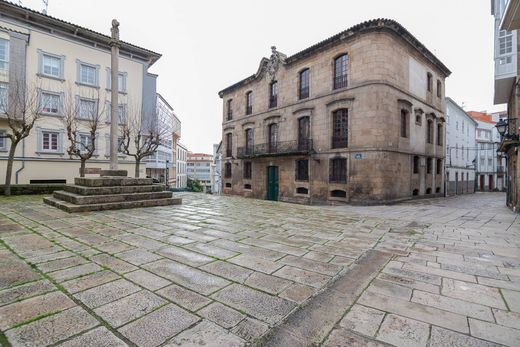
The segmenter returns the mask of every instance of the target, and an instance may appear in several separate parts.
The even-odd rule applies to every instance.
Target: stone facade
[[[372,20],[358,25],[289,57],[274,50],[270,59],[263,58],[256,74],[218,93],[223,100],[223,193],[302,203],[328,203],[345,202],[365,204],[396,201],[424,195],[432,196],[444,194],[444,168],[445,144],[444,117],[445,109],[444,80],[451,73],[439,60],[398,23],[390,20]],[[344,134],[338,125],[341,112],[345,115],[348,130]],[[338,75],[337,65],[342,56],[346,56],[344,73]],[[307,170],[298,170],[297,160],[306,161]],[[252,108],[247,110],[247,93],[252,93]],[[302,72],[308,68],[308,83],[302,81]],[[308,131],[304,124],[303,117],[308,117]],[[271,92],[274,80],[276,93]],[[246,146],[246,134],[250,135]]]

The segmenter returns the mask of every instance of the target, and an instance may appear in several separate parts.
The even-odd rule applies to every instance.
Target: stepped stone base
[[[44,198],[45,203],[68,212],[77,212],[96,211],[145,207],[173,205],[182,204],[182,199],[178,198],[173,198],[173,193],[169,191],[165,191],[165,186],[161,184],[153,184],[152,178],[139,178],[123,177],[128,173],[123,170],[107,170],[100,173],[100,177],[79,178],[75,178],[75,184],[65,186],[64,190],[55,191],[52,197]]]

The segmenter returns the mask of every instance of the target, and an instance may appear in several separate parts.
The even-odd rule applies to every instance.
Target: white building
[[[470,193],[475,192],[475,172],[476,168],[475,163],[476,153],[476,134],[477,122],[470,116],[456,103],[451,98],[447,97],[446,128],[446,186],[447,195]]]
[[[478,122],[476,133],[477,151],[476,173],[477,175],[476,190],[481,191],[505,190],[505,158],[498,156],[497,152],[500,141],[500,136],[495,126],[496,122],[491,115],[481,112],[471,111],[467,113]]]
[[[222,156],[222,141],[218,144],[213,144],[213,156],[212,173],[211,180],[212,192],[215,194],[221,194],[222,190],[222,178],[221,174]]]
[[[183,189],[187,187],[187,154],[188,152],[186,146],[180,143],[177,143],[176,160],[176,188]]]
[[[188,152],[187,161],[187,176],[192,179],[198,180],[203,187],[205,192],[211,192],[211,184],[212,170],[213,156],[209,154]]]

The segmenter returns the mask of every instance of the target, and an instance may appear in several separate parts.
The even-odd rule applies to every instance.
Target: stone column
[[[120,43],[119,38],[119,22],[113,18],[112,23],[110,47],[111,45],[111,116],[110,139],[110,170],[118,170],[118,96],[118,74],[119,70],[118,65],[118,60]]]

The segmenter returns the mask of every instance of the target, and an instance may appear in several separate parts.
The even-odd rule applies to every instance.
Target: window
[[[118,92],[123,93],[127,92],[127,73],[125,72],[119,72],[118,75]],[[111,89],[112,82],[111,77],[111,70],[112,69],[108,68],[106,69],[107,73],[107,89]]]
[[[246,129],[245,134],[245,138],[246,142],[245,145],[246,155],[251,155],[253,152],[253,129],[249,128],[250,129]]]
[[[269,152],[272,153],[276,153],[277,149],[278,139],[278,124],[274,123],[269,125],[268,129],[269,137]]]
[[[418,189],[414,189],[412,195],[414,196],[418,196],[419,192],[419,190]]]
[[[401,110],[401,124],[400,122],[401,128],[400,135],[405,138],[408,137],[408,121],[409,117],[408,115],[408,111],[404,110]]]
[[[428,120],[427,125],[427,143],[429,143],[433,144],[433,120]]]
[[[244,166],[243,177],[245,179],[251,179],[252,175],[252,163],[248,161],[246,162],[244,162]]]
[[[252,188],[251,184],[245,184],[244,187],[244,189],[249,190],[253,189]]]
[[[296,194],[302,194],[307,195],[308,193],[308,189],[304,187],[297,187],[296,192]]]
[[[436,172],[437,174],[441,174],[442,172],[442,159],[437,159],[436,164]]]
[[[432,92],[433,88],[433,79],[432,74],[428,72],[427,75],[427,90],[428,92]]]
[[[419,158],[418,156],[414,156],[413,159],[413,172],[414,174],[418,174],[419,172]]]
[[[295,180],[298,181],[308,181],[309,179],[308,160],[302,159],[300,160],[296,160],[295,165],[296,168],[295,173]]]
[[[488,158],[488,166],[491,167],[492,165],[492,159],[490,158]]]
[[[349,55],[345,54],[336,58],[334,64],[334,89],[337,89],[342,88],[347,86],[348,64],[348,56]]]
[[[439,79],[438,81],[437,79],[437,97],[440,98],[441,98],[442,94],[442,84]]]
[[[60,135],[59,132],[43,131],[41,133],[41,147],[42,151],[57,152],[58,152],[59,148],[59,139]]]
[[[231,165],[233,164],[229,163],[225,163],[225,178],[229,178],[232,176]]]
[[[60,113],[61,108],[61,104],[60,95],[58,94],[46,92],[41,92],[40,98],[41,97],[40,103],[41,107],[41,111],[48,114],[56,115]]]
[[[418,112],[417,112],[415,117],[415,121],[417,125],[422,125],[422,114]]]
[[[432,189],[431,188],[427,188],[426,190],[426,194],[431,194],[432,193]]]
[[[226,136],[226,157],[232,157],[232,133],[227,133]]]
[[[78,118],[87,119],[92,119],[96,117],[96,101],[88,99],[85,99],[79,98],[78,112],[77,114]]]
[[[442,144],[443,146],[443,128],[442,124],[438,124],[437,127],[437,145],[441,146]]]
[[[227,120],[232,120],[233,116],[232,101],[234,100],[230,99],[228,100],[227,101]]]
[[[42,74],[53,77],[60,78],[62,77],[62,59],[59,57],[47,54],[42,54]]]
[[[275,81],[270,84],[269,102],[269,106],[270,108],[277,107],[277,99],[278,89],[277,82]]]
[[[121,124],[125,124],[126,122],[126,105],[122,104],[118,105],[118,123]],[[110,102],[107,102],[106,105],[106,111],[105,111],[107,119],[106,122],[109,123],[111,122],[111,111],[112,111]]]
[[[301,150],[310,150],[310,120],[308,116],[304,117],[301,117],[298,121],[298,149]]]
[[[348,109],[341,109],[333,112],[333,123],[332,146],[333,149],[338,148],[346,148],[348,144]]]
[[[0,130],[0,151],[6,151],[7,149],[7,134],[6,130]]]
[[[432,158],[427,158],[427,174],[431,174],[432,172],[432,166],[433,162]]]
[[[246,93],[246,115],[248,115],[252,114],[253,100],[253,96],[252,91],[250,91]]]
[[[299,75],[299,99],[304,99],[309,97],[309,78],[310,70],[308,69],[304,69],[306,70],[301,71]]]
[[[512,31],[508,31],[502,30],[500,31],[499,32],[499,55],[503,55],[512,53],[512,48],[513,36]]]
[[[88,134],[79,134],[77,138],[77,147],[83,154],[83,152],[87,152],[91,149],[93,144],[92,137]]]
[[[9,41],[4,39],[0,39],[0,70],[8,70],[9,68]]]
[[[346,164],[347,160],[344,158],[335,158],[330,160],[329,177],[329,182],[334,183],[346,183]]]
[[[0,112],[4,112],[7,111],[8,105],[8,84],[6,83],[0,83]]]
[[[91,86],[97,86],[98,84],[98,70],[97,66],[80,62],[78,62],[78,82],[82,84],[90,85]]]
[[[346,198],[346,191],[342,190],[332,190],[330,193],[331,198],[332,197],[339,198]]]

